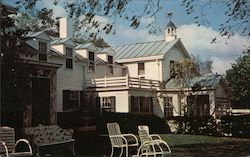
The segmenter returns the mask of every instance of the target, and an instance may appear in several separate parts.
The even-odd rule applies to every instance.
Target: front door
[[[46,125],[50,124],[50,79],[48,78],[33,78],[32,81],[32,96],[33,100],[32,107],[32,126],[36,126],[39,124]]]

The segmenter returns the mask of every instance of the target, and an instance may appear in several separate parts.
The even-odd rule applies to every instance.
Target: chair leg
[[[123,147],[121,147],[121,151],[119,157],[122,157],[123,151]]]
[[[126,146],[126,157],[128,157],[128,146]]]
[[[112,148],[110,157],[113,157],[114,150],[113,146]]]

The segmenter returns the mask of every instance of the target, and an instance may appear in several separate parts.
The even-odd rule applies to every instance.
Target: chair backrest
[[[121,135],[121,133],[120,128],[118,123],[108,123],[107,126],[109,136],[116,135]],[[111,139],[110,137],[111,143],[113,146],[121,145],[123,144],[123,140],[122,139],[117,137],[116,139],[116,137],[112,137]]]
[[[0,141],[5,142],[6,145],[10,153],[11,152],[14,150],[15,146],[15,135],[14,128],[6,127],[0,127]],[[0,145],[0,152],[5,152],[5,149],[3,145],[1,143]]]
[[[149,135],[149,127],[146,125],[139,125],[138,128],[138,130],[146,130],[148,133]]]
[[[144,142],[151,141],[151,139],[149,135],[149,130],[148,126],[138,126],[138,132],[141,143],[143,144]]]

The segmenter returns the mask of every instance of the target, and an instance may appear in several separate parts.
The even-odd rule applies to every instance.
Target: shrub
[[[196,117],[180,116],[176,116],[178,117],[173,117],[170,119],[167,120],[171,121],[172,125],[175,125],[176,131],[175,133],[183,133],[201,135],[218,135],[217,126],[214,118],[209,116],[207,117]]]
[[[148,125],[150,129],[150,133],[170,133],[170,129],[165,120],[155,115],[144,113],[118,113],[104,112],[103,114],[98,117],[97,125],[97,129],[99,133],[104,134],[108,133],[107,132],[107,128],[106,127],[107,123],[116,122],[119,124],[121,129],[122,133],[132,133],[137,134],[138,132],[138,125]]]
[[[238,116],[228,115],[226,116],[222,116],[221,119],[221,125],[222,131],[223,133],[232,134],[232,136],[241,137],[250,137],[250,115],[240,115]]]

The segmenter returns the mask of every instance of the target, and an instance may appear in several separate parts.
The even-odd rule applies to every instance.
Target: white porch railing
[[[94,88],[92,87],[99,88],[106,88],[119,87],[123,87],[140,88],[146,88],[153,89],[151,88],[158,89],[160,86],[160,81],[156,80],[144,79],[132,77],[129,77],[127,74],[126,76],[120,77],[110,77],[98,78],[86,81],[86,87],[89,88]]]

